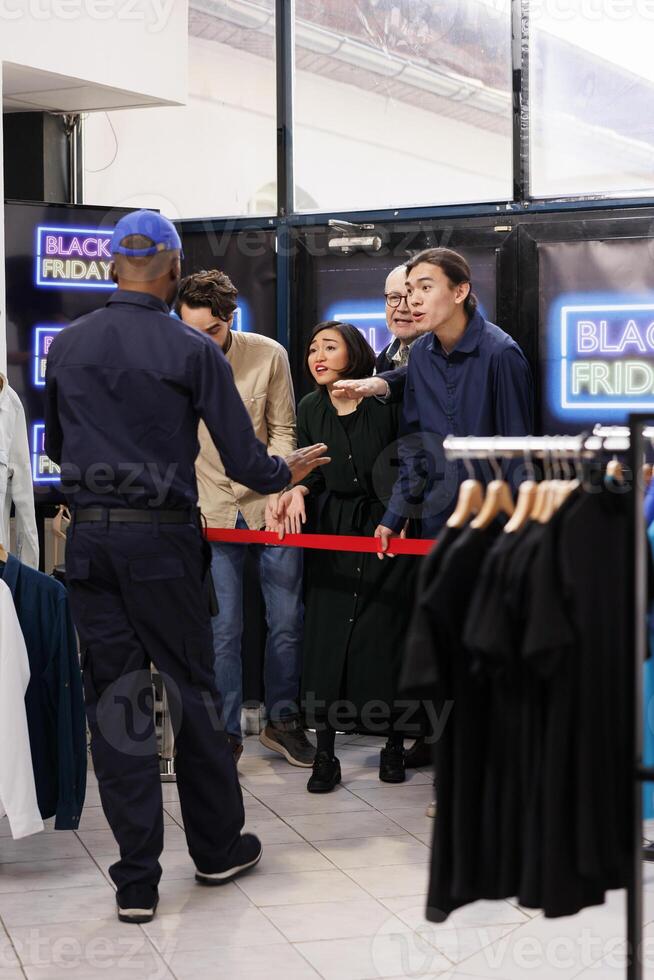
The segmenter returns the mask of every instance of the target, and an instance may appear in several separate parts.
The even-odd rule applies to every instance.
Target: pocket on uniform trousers
[[[83,581],[90,579],[90,558],[82,556],[73,555],[70,551],[66,555],[65,565],[66,581]]]
[[[214,654],[211,630],[187,635],[184,639],[184,652],[190,675],[193,682],[199,684],[205,684],[214,680]]]

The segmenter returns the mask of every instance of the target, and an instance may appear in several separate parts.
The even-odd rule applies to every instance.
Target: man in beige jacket
[[[232,368],[236,386],[250,414],[257,437],[268,447],[269,453],[285,457],[296,448],[295,402],[287,353],[279,343],[258,334],[233,331],[238,292],[227,275],[217,269],[189,275],[181,282],[176,309],[184,323],[203,332],[221,347]],[[302,552],[296,548],[251,546],[258,564],[268,627],[264,673],[265,695],[268,723],[260,738],[264,745],[283,755],[294,766],[311,767],[315,753],[299,721],[298,702],[303,620],[302,591]],[[244,545],[212,543],[212,571],[220,612],[213,620],[216,682],[224,701],[224,724],[238,760],[243,748],[240,721],[242,690],[243,575],[246,550]],[[199,424],[200,452],[195,464],[201,510],[210,528],[246,528],[257,530],[265,527],[267,498],[229,480],[204,423]]]

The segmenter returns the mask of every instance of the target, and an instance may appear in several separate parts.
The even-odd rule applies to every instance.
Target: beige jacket
[[[232,342],[226,356],[232,367],[235,383],[250,415],[256,435],[268,448],[270,454],[285,457],[296,448],[297,443],[294,393],[287,351],[278,343],[262,335],[232,331]],[[226,475],[219,455],[205,425],[201,421],[198,434],[200,449],[196,462],[196,469],[200,507],[209,527],[234,529],[239,509],[250,529],[255,530],[264,527],[266,498],[229,479]]]

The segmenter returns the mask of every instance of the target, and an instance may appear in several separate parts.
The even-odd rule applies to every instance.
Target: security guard
[[[207,591],[208,549],[201,534],[194,469],[199,418],[204,419],[231,479],[264,494],[278,491],[328,461],[322,444],[292,454],[285,460],[267,455],[266,447],[255,438],[250,418],[237,392],[227,360],[215,343],[168,315],[180,281],[181,241],[172,223],[154,212],[138,211],[124,217],[117,223],[112,239],[113,277],[118,286],[105,307],[79,319],[56,337],[48,355],[46,399],[46,453],[61,466],[61,481],[73,513],[66,555],[67,577],[73,614],[80,638],[87,714],[92,736],[92,754],[104,811],[120,848],[120,858],[109,871],[117,887],[118,918],[130,922],[150,922],[157,906],[163,844],[163,813],[149,666],[154,662],[167,688],[176,735],[178,789],[189,850],[199,883],[222,884],[259,862],[263,850],[256,836],[242,833],[244,810],[233,754],[222,726],[222,700],[214,681],[212,635]]]

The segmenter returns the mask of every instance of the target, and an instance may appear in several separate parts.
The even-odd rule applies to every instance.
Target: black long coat
[[[353,707],[343,709],[342,719],[351,726],[382,734],[403,711],[395,703],[407,629],[412,605],[418,558],[400,556],[380,561],[375,554],[305,551],[305,629],[303,683],[303,698],[309,719],[324,719],[327,709],[343,699]],[[400,406],[381,403],[373,398],[363,399],[354,414],[339,418],[326,390],[320,389],[302,399],[298,409],[298,437],[300,446],[326,442],[332,462],[306,479],[311,492],[307,502],[320,505],[312,521],[312,529],[324,534],[372,536],[381,519],[397,472],[394,447],[397,436]]]

